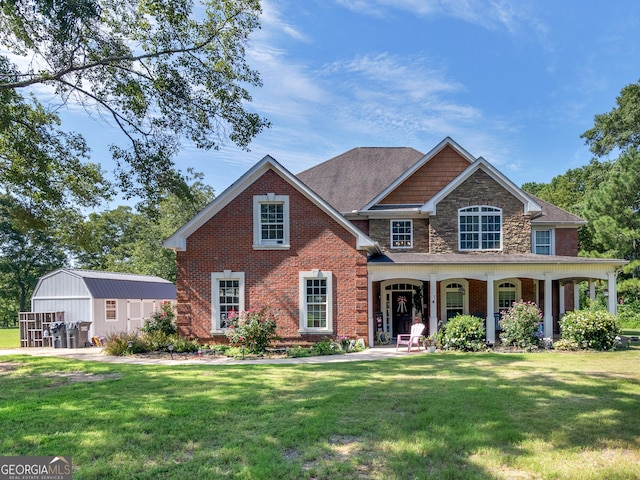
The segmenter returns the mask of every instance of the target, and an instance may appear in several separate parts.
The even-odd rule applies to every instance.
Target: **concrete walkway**
[[[41,347],[6,349],[0,349],[0,357],[7,355],[24,355],[65,358],[87,361],[126,364],[153,365],[179,365],[212,364],[231,365],[254,364],[305,364],[332,363],[354,361],[369,361],[390,358],[397,358],[410,355],[422,355],[426,353],[424,349],[418,350],[414,348],[413,352],[408,353],[406,347],[396,352],[395,345],[386,345],[367,349],[363,351],[340,355],[331,355],[294,358],[273,358],[237,360],[219,355],[204,355],[201,359],[194,355],[187,359],[178,354],[174,354],[174,359],[138,356],[128,356],[116,357],[103,354],[100,348],[93,347],[73,349]]]

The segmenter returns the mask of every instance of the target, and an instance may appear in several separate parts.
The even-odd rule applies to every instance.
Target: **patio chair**
[[[413,345],[417,345],[419,350],[421,349],[421,345],[420,338],[426,327],[423,323],[416,323],[412,325],[411,330],[409,334],[398,334],[397,337],[396,351],[398,351],[398,347],[401,345],[407,345],[408,350],[406,351],[411,352]]]

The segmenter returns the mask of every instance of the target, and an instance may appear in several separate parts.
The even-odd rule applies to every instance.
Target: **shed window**
[[[105,300],[105,321],[117,321],[117,301],[115,300]]]

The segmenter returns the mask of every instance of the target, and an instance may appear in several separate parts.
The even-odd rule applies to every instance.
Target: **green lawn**
[[[286,365],[208,365],[166,367],[108,364],[19,356],[0,358],[0,455],[72,455],[75,479],[220,479],[409,479],[445,478],[450,479],[621,479],[640,478],[640,346],[626,350],[609,353],[456,354],[417,354],[396,359],[365,362]]]
[[[5,348],[18,348],[20,345],[20,337],[18,328],[10,328],[6,329],[0,329],[0,349]]]

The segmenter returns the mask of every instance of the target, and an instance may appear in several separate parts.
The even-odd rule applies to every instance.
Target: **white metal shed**
[[[133,274],[70,269],[62,268],[40,278],[31,297],[31,312],[64,312],[64,322],[91,322],[91,336],[105,336],[110,333],[126,331],[132,332],[143,325],[143,320],[147,318],[165,302],[175,303],[176,291],[173,283],[159,277]]]

